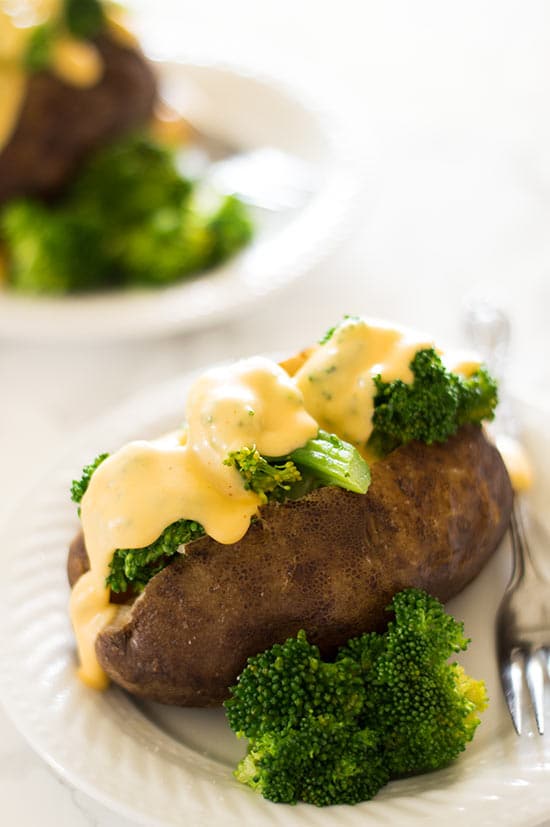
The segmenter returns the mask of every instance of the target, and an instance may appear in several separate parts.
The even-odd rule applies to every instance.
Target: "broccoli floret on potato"
[[[473,736],[487,702],[484,683],[468,677],[459,665],[447,661],[451,655],[467,647],[462,624],[450,617],[436,599],[417,589],[408,589],[397,594],[388,608],[395,614],[385,633],[367,633],[341,647],[334,662],[322,661],[318,649],[307,642],[305,631],[249,660],[225,704],[229,724],[239,737],[249,737],[248,752],[235,771],[236,778],[275,802],[295,803],[302,800],[320,806],[349,803],[371,799],[390,778],[441,768],[456,758]]]
[[[185,544],[197,539],[205,534],[204,528],[198,522],[182,519],[173,523],[164,530],[160,537],[148,546],[140,549],[117,549],[110,564],[110,572],[106,580],[106,585],[115,593],[122,593],[131,588],[134,593],[138,593],[142,591],[152,577],[163,569]]]
[[[246,447],[231,453],[225,463],[234,466],[243,478],[246,488],[260,495],[263,503],[273,500],[295,499],[322,485],[334,485],[358,493],[366,494],[371,480],[369,466],[353,446],[334,435],[320,430],[317,436],[284,458],[268,459],[261,456],[255,447]]]
[[[483,420],[492,420],[498,399],[497,384],[483,366],[467,379],[447,370],[433,347],[418,351],[409,365],[414,376],[412,384],[398,379],[391,382],[384,382],[379,375],[374,378],[376,393],[374,400],[373,430],[369,440],[369,447],[383,456],[399,446],[413,440],[417,440],[430,444],[434,442],[444,442],[457,431],[460,426],[467,423],[479,423]]]

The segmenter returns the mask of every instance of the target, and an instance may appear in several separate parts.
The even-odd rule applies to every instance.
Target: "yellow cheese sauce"
[[[351,318],[344,321],[335,331],[328,341],[313,351],[296,373],[294,378],[304,397],[306,409],[315,417],[321,428],[336,434],[362,451],[372,431],[372,415],[374,408],[375,385],[372,378],[379,373],[384,381],[399,379],[409,383],[413,379],[409,366],[414,355],[420,348],[433,347],[433,342],[409,331],[366,319]]]
[[[105,584],[114,551],[118,548],[141,548],[153,542],[168,525],[181,518],[195,520],[203,525],[207,534],[222,543],[234,543],[243,537],[260,503],[258,495],[245,489],[239,472],[223,463],[229,452],[254,444],[263,456],[280,456],[292,452],[318,433],[318,424],[305,410],[301,393],[283,369],[267,359],[255,357],[228,367],[211,370],[198,379],[189,392],[185,435],[174,434],[153,442],[132,442],[103,462],[94,473],[81,504],[81,518],[91,569],[76,582],[71,596],[70,611],[80,655],[80,677],[91,686],[102,689],[108,681],[97,661],[94,648],[97,634],[114,619],[116,608],[109,603],[109,591]]]
[[[62,80],[74,86],[85,88],[94,86],[101,80],[104,68],[102,59],[98,50],[92,43],[67,36],[58,37],[53,47],[50,70]]]
[[[514,491],[519,493],[531,489],[533,482],[533,469],[528,457],[522,445],[514,438],[506,434],[497,434],[495,440],[498,449],[501,455],[509,475]]]

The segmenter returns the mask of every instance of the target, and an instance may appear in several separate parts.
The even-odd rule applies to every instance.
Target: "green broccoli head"
[[[117,549],[109,565],[110,571],[105,584],[115,593],[124,593],[130,588],[134,594],[141,592],[145,587],[151,578],[163,569],[185,544],[197,539],[205,534],[204,528],[198,522],[182,519],[170,524],[155,541],[148,546],[136,549]]]
[[[64,0],[62,8],[63,20],[69,32],[76,37],[81,38],[94,38],[100,33],[105,24],[105,16],[103,6],[101,0]]]
[[[241,449],[231,452],[223,464],[236,468],[243,480],[245,488],[254,492],[259,495],[262,503],[266,503],[271,500],[281,501],[287,498],[294,484],[303,479],[296,465],[289,459],[280,463],[270,462],[261,455],[255,447],[245,447]]]
[[[357,664],[352,659],[343,659],[336,663],[327,663],[321,660],[319,649],[307,641],[306,633],[302,630],[296,636],[248,660],[246,667],[239,677],[238,683],[230,689],[231,697],[224,703],[230,726],[239,736],[256,737],[267,732],[281,732],[300,725],[304,718],[319,715],[328,715],[342,721],[352,720],[362,710],[365,700],[363,684]]]
[[[447,614],[440,602],[420,590],[408,589],[396,595],[388,608],[395,613],[395,619],[389,623],[387,631],[378,642],[369,634],[352,641],[340,651],[339,657],[352,658],[362,667],[367,695],[362,721],[377,733],[386,756],[386,765],[392,777],[437,769],[453,761],[472,738],[479,721],[478,713],[485,708],[487,701],[483,682],[470,679],[457,664],[448,663],[449,656],[466,648],[469,641],[464,637],[462,624]]]
[[[0,232],[5,242],[8,253],[10,285],[21,292],[59,294],[86,290],[113,283],[114,277],[110,267],[101,254],[101,235],[97,227],[86,221],[81,221],[71,209],[60,207],[49,207],[32,199],[22,199],[9,202],[0,212]]]
[[[299,729],[288,729],[281,733],[269,732],[254,740],[250,750],[234,772],[236,778],[262,794],[265,798],[274,802],[292,804],[302,801],[321,807],[336,804],[352,804],[371,799],[388,780],[388,774],[378,750],[376,736],[368,729],[360,729],[327,715],[306,718]]]
[[[250,659],[225,705],[230,725],[237,735],[249,737],[248,752],[235,771],[236,778],[274,802],[294,803],[299,800],[322,806],[333,804],[351,804],[371,798],[390,778],[437,769],[455,759],[474,735],[487,700],[484,682],[471,679],[457,663],[448,663],[449,656],[467,647],[462,624],[447,614],[438,600],[419,590],[408,589],[396,595],[388,608],[395,614],[384,634],[374,632],[352,639],[338,651],[335,661],[323,662],[316,647],[309,644],[304,632]]]
[[[384,455],[400,445],[416,439],[429,445],[434,442],[444,442],[457,431],[459,426],[471,422],[479,424],[483,419],[492,419],[497,402],[497,384],[482,367],[467,379],[447,371],[436,351],[431,347],[417,352],[410,364],[414,382],[408,383],[398,380],[387,383],[378,376],[374,378],[376,393],[374,400],[373,429],[368,446],[377,453]]]

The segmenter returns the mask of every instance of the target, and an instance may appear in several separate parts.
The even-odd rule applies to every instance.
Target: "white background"
[[[191,336],[109,346],[93,343],[62,347],[0,338],[0,513],[9,514],[10,505],[47,466],[74,432],[133,392],[173,374],[220,360],[262,351],[298,349],[313,340],[347,312],[391,318],[432,332],[439,341],[462,342],[460,311],[466,297],[482,290],[503,306],[514,322],[510,382],[516,392],[550,408],[549,312],[550,297],[550,5],[545,2],[372,2],[368,0],[255,0],[156,0],[135,0],[139,23],[152,49],[174,57],[199,44],[219,58],[238,58],[265,68],[292,67],[317,90],[329,89],[336,108],[339,94],[355,101],[349,128],[360,134],[368,167],[361,212],[347,242],[320,267],[288,292],[278,295],[246,317]],[[0,711],[0,794],[4,824],[25,827],[110,827],[128,823],[66,786],[30,751]]]

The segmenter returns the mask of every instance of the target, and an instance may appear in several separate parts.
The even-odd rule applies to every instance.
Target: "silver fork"
[[[532,557],[526,537],[519,499],[516,494],[511,517],[510,532],[513,555],[512,574],[497,613],[496,624],[496,643],[499,672],[503,690],[516,732],[521,735],[524,679],[527,685],[535,715],[538,732],[544,734],[544,687],[545,671],[550,675],[550,584]],[[489,298],[476,296],[466,305],[463,317],[465,332],[470,340],[480,352],[489,368],[499,381],[501,401],[495,422],[495,431],[516,437],[517,426],[506,395],[505,388],[511,328],[509,318]]]
[[[544,690],[545,672],[549,671],[550,643],[550,584],[537,566],[531,554],[526,537],[520,507],[516,499],[511,516],[510,531],[513,554],[513,566],[512,575],[498,610],[496,621],[497,658],[502,687],[517,735],[522,733],[523,679],[525,678],[534,711],[539,734],[544,734]]]

